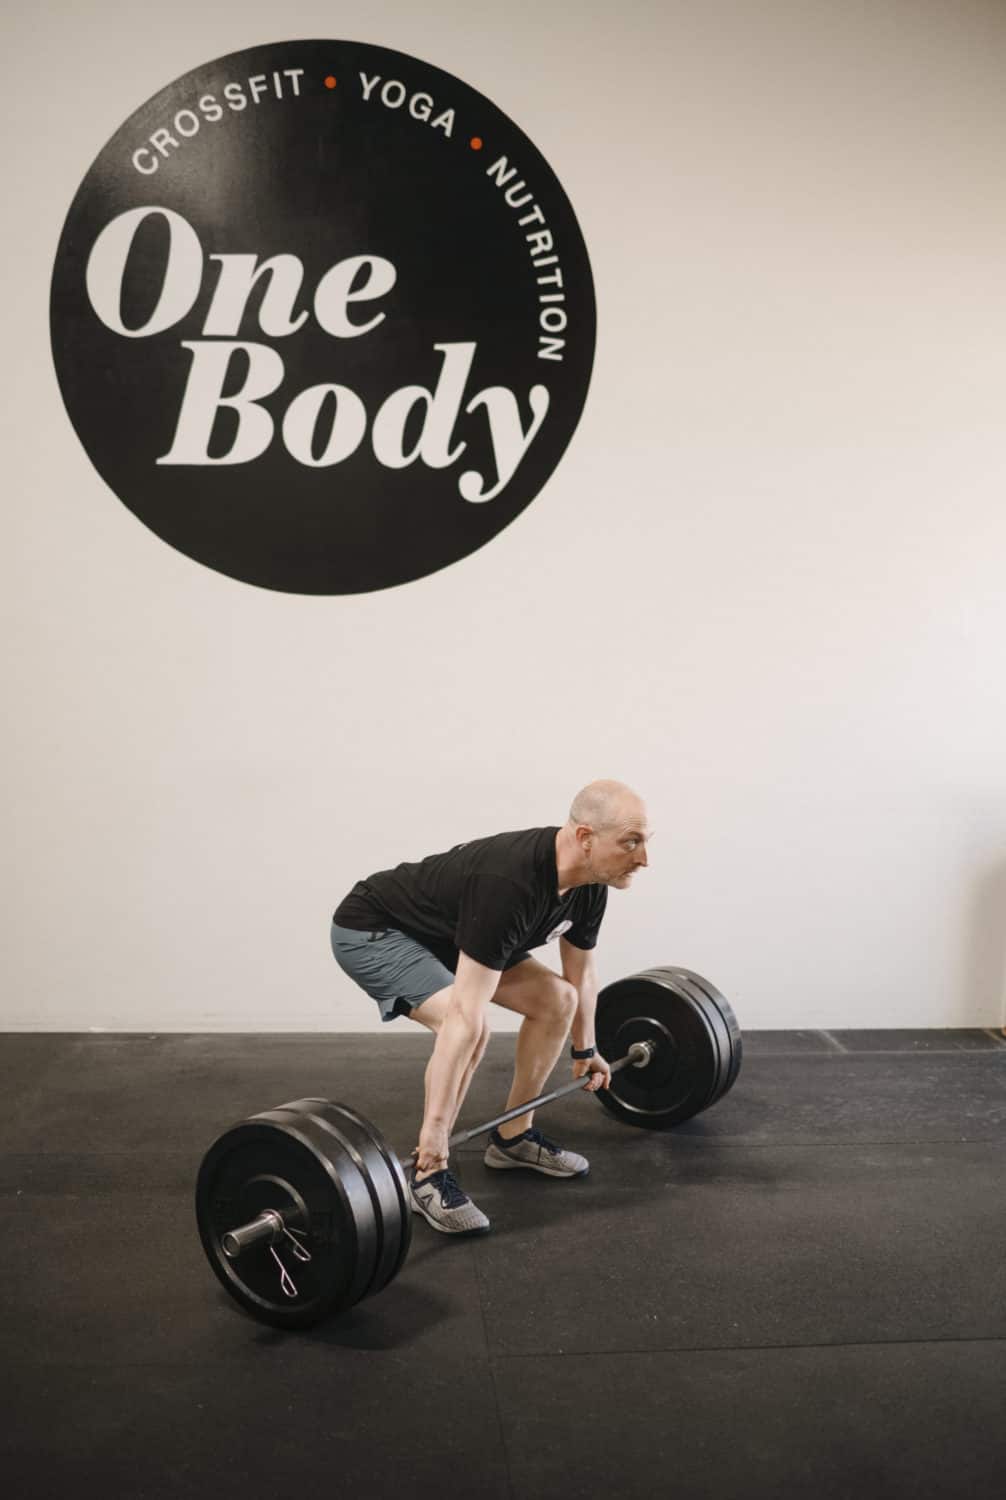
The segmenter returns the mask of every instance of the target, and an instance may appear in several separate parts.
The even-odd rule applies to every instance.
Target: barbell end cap
[[[632,1060],[632,1066],[638,1068],[645,1067],[650,1061],[654,1051],[654,1044],[649,1041],[638,1041],[631,1045],[627,1054]]]

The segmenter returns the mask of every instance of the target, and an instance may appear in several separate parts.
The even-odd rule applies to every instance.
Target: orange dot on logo
[[[482,139],[478,137],[473,137],[470,142],[471,149],[477,151],[482,149],[483,145]]]
[[[331,89],[336,88],[337,81],[335,77],[329,74],[324,81],[326,88]]]

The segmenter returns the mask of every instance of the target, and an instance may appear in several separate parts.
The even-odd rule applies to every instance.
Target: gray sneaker
[[[582,1156],[562,1148],[546,1138],[537,1129],[533,1128],[510,1141],[505,1140],[494,1129],[484,1156],[485,1166],[499,1169],[530,1168],[551,1176],[566,1177],[586,1174],[589,1170],[589,1162]]]
[[[450,1171],[446,1168],[431,1174],[416,1184],[414,1167],[409,1178],[413,1211],[421,1214],[432,1227],[442,1232],[466,1235],[485,1234],[490,1228],[490,1221],[462,1190]]]

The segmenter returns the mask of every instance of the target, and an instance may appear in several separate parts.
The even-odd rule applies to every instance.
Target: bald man
[[[490,1035],[489,1001],[522,1015],[508,1109],[540,1094],[570,1032],[573,1077],[591,1076],[585,1087],[593,1091],[610,1084],[610,1067],[595,1049],[594,1022],[598,984],[593,956],[610,886],[625,890],[647,858],[648,825],[645,805],[635,792],[620,782],[600,779],[583,788],[574,798],[566,824],[503,833],[459,844],[444,853],[376,873],[357,883],[336,909],[330,938],[338,964],[377,1002],[383,1022],[402,1016],[431,1028],[437,1038],[425,1073],[425,1107],[415,1162],[409,1174],[413,1209],[442,1233],[486,1233],[490,1221],[463,1192],[448,1165],[448,1139]],[[483,1162],[493,1169],[532,1169],[555,1179],[586,1174],[588,1160],[541,1135],[528,1112],[492,1132]],[[527,951],[559,938],[560,975]]]

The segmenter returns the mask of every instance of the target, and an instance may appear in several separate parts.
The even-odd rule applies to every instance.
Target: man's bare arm
[[[573,984],[578,994],[578,1006],[572,1022],[571,1037],[573,1046],[579,1050],[595,1045],[595,1021],[597,997],[599,985],[595,962],[595,950],[583,950],[570,943],[564,938],[560,938],[560,949],[563,977]]]
[[[481,1034],[486,1009],[500,982],[500,972],[482,965],[462,952],[459,957],[445,1019],[438,1033],[431,1062],[427,1108],[420,1136],[417,1169],[420,1176],[447,1166],[447,1142],[449,1125],[454,1116],[458,1092],[463,1075],[471,1061]]]

